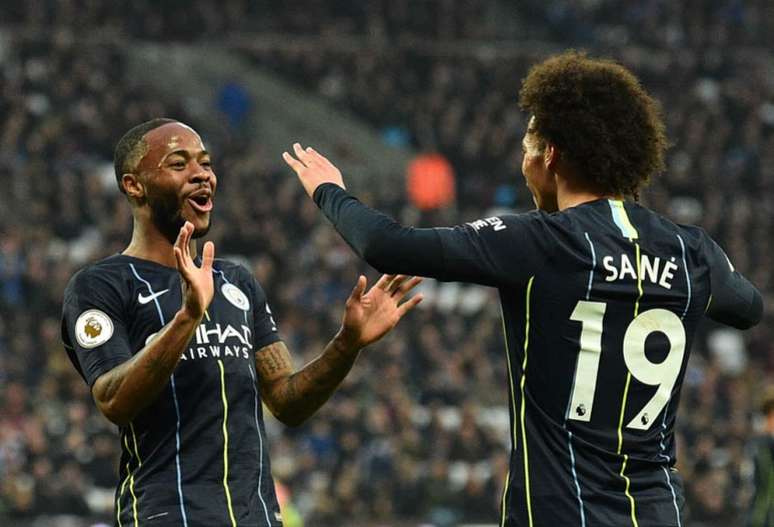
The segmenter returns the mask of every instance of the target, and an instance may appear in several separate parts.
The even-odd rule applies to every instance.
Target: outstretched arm
[[[386,215],[365,205],[345,191],[341,173],[329,160],[311,148],[303,149],[297,142],[294,146],[295,157],[285,152],[282,157],[297,174],[307,193],[318,205],[340,234],[360,257],[381,272],[410,274],[435,278],[440,280],[468,282],[494,286],[518,280],[519,273],[526,274],[531,267],[529,247],[523,235],[522,223],[527,221],[511,217],[510,231],[501,218],[493,218],[455,227],[427,228],[405,227]],[[512,269],[517,261],[521,263],[518,270]]]
[[[345,240],[358,255],[381,273],[400,273],[431,277],[436,277],[444,271],[443,253],[440,239],[434,229],[417,229],[403,226],[388,216],[366,206],[346,192],[341,173],[329,160],[310,147],[304,149],[297,142],[294,146],[295,158],[285,151],[282,158],[297,174],[307,193],[316,203]]]
[[[140,351],[131,358],[98,377],[92,388],[92,394],[100,411],[111,421],[119,425],[126,425],[141,411],[152,402],[166,385],[181,356],[199,324],[204,313],[212,299],[214,292],[212,269],[214,250],[213,242],[207,242],[203,249],[202,267],[196,267],[190,255],[190,240],[194,229],[192,223],[187,222],[182,228],[174,247],[178,267],[183,285],[183,305],[170,322]]]
[[[311,416],[327,401],[349,372],[362,348],[378,340],[395,326],[401,318],[421,301],[421,295],[417,295],[405,302],[401,303],[406,294],[420,282],[421,278],[410,278],[399,275],[385,275],[365,295],[366,279],[361,275],[352,293],[347,301],[341,329],[328,344],[320,355],[297,372],[294,371],[289,351],[281,341],[264,347],[256,352],[256,368],[259,378],[262,400],[279,420],[290,426],[297,426]]]

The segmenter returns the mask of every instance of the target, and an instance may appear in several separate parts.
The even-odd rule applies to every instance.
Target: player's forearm
[[[263,400],[278,419],[289,426],[298,426],[316,412],[332,395],[350,371],[360,350],[351,345],[339,334],[330,341],[321,355],[310,362],[298,371],[277,380],[269,386],[262,387]],[[271,347],[265,353],[269,353],[257,363],[263,377],[268,377],[272,374],[267,369],[282,367],[286,367],[290,357],[284,347]]]
[[[444,271],[443,253],[440,241],[433,229],[419,229],[403,226],[388,216],[365,205],[336,185],[323,183],[314,193],[314,200],[341,235],[359,256],[382,273],[395,274],[408,274],[433,277],[442,275]]]
[[[137,414],[155,400],[158,395],[168,382],[170,377],[194,333],[200,321],[181,310],[143,349],[127,361],[100,376],[94,384],[92,391],[99,408],[106,417],[116,424],[125,425],[135,418]]]

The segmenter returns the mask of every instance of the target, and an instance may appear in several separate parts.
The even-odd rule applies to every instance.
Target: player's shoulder
[[[720,260],[727,261],[727,257],[718,244],[704,228],[697,225],[673,222],[670,218],[642,206],[636,206],[649,214],[649,221],[646,225],[644,235],[653,243],[674,244],[673,240],[677,240],[676,245],[688,257],[699,263],[704,262],[711,262]]]
[[[65,289],[65,296],[94,293],[96,294],[107,289],[115,291],[120,291],[127,278],[128,268],[126,256],[118,254],[91,263],[81,268],[71,277]]]
[[[686,250],[699,249],[711,238],[702,227],[690,224],[679,223],[662,214],[636,202],[628,202],[627,206],[631,212],[632,221],[643,238],[657,239],[662,236],[672,240],[678,238],[684,245]]]
[[[248,267],[248,262],[232,261],[234,260],[216,258],[213,263],[213,272],[221,277],[225,282],[229,282],[235,285],[243,286],[252,289],[256,286],[260,288],[258,282]]]
[[[213,262],[213,270],[215,274],[221,275],[224,280],[232,282],[243,282],[252,280],[252,274],[244,263],[238,262],[232,260],[220,258],[215,258]]]
[[[265,301],[265,293],[263,288],[253,274],[248,268],[246,262],[239,262],[226,259],[220,259],[216,258],[213,263],[213,271],[216,275],[220,276],[223,281],[237,287],[250,293],[261,301]]]

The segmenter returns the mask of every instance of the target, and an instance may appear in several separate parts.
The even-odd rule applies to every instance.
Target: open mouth
[[[212,211],[213,206],[212,195],[208,192],[200,192],[202,193],[197,193],[188,197],[187,200],[192,209],[197,212],[203,213]]]

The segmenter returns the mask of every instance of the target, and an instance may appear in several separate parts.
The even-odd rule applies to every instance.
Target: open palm
[[[365,294],[366,280],[365,276],[360,276],[354,289],[347,301],[342,327],[342,331],[347,340],[358,348],[364,347],[378,340],[393,328],[403,316],[415,307],[422,299],[422,294],[416,295],[405,302],[400,303],[412,289],[421,282],[423,278],[400,275],[383,275],[375,285]]]
[[[194,318],[201,318],[212,300],[214,293],[214,280],[212,274],[212,267],[214,256],[214,243],[207,241],[204,246],[202,256],[202,264],[199,268],[193,260],[190,250],[190,243],[194,228],[193,223],[187,222],[181,228],[177,239],[174,245],[174,252],[183,288],[183,308]]]

